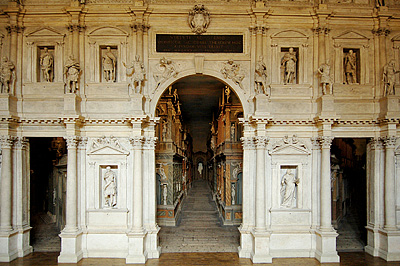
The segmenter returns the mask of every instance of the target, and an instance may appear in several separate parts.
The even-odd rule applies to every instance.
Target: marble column
[[[391,136],[383,138],[385,150],[385,180],[384,192],[385,198],[384,197],[385,206],[384,218],[385,217],[384,229],[388,231],[397,230],[396,223],[396,207],[395,190],[396,186],[395,179],[395,151],[396,137]]]
[[[126,258],[126,263],[145,263],[147,259],[147,255],[144,249],[144,239],[146,235],[146,232],[143,227],[143,195],[142,164],[142,160],[143,136],[138,136],[130,139],[133,149],[133,192],[132,217],[132,226],[127,234],[129,243],[128,244],[128,255]]]
[[[13,181],[13,177],[12,168],[13,164],[12,159],[12,148],[14,141],[14,137],[10,136],[2,136],[0,140],[2,152],[1,182],[1,205],[0,228],[0,232],[9,232],[13,230],[12,223],[12,201]]]
[[[67,180],[66,203],[66,224],[60,235],[61,239],[61,252],[58,258],[58,263],[76,263],[83,258],[82,245],[82,232],[78,228],[77,220],[78,206],[77,198],[78,200],[77,179],[77,148],[80,138],[77,136],[69,136],[64,139],[66,139],[68,152],[67,169]]]

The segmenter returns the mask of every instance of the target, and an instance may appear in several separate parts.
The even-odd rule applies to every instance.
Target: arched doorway
[[[178,80],[166,89],[160,97],[156,107],[155,116],[159,117],[160,121],[156,128],[156,136],[159,140],[156,149],[156,173],[161,176],[157,191],[163,195],[156,195],[162,199],[157,209],[157,223],[162,226],[179,226],[186,223],[187,215],[193,215],[193,227],[211,228],[198,221],[210,219],[211,223],[232,226],[231,231],[235,233],[231,245],[233,250],[228,250],[220,245],[221,251],[236,251],[239,244],[239,233],[236,227],[241,223],[242,215],[241,200],[237,200],[243,193],[236,190],[242,187],[238,182],[243,162],[243,151],[240,140],[242,133],[242,128],[239,122],[244,113],[240,99],[231,87],[211,76],[192,75]],[[196,185],[200,186],[202,181],[209,190],[210,201],[205,201],[203,206],[197,206],[201,209],[187,209],[185,202],[191,201],[191,192],[196,190]],[[200,236],[208,242],[219,241],[214,233],[213,240],[203,236]],[[163,242],[168,241],[161,232],[160,243],[163,247]],[[215,219],[207,215],[215,211]],[[202,200],[197,198],[193,201],[199,202]],[[214,209],[207,210],[205,205]],[[202,213],[202,218],[197,214]]]

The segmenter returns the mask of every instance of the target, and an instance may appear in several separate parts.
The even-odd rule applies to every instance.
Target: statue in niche
[[[232,183],[231,192],[231,199],[232,205],[235,205],[236,201],[235,203],[236,193],[236,184],[234,183]]]
[[[240,87],[243,89],[241,83],[244,78],[244,76],[241,72],[240,67],[240,65],[236,63],[231,59],[230,59],[226,62],[225,62],[220,72],[222,73],[225,79],[230,79]]]
[[[168,195],[167,184],[163,184],[163,205],[167,205],[167,197]]]
[[[282,58],[281,63],[282,66],[284,70],[284,84],[292,84],[295,82],[296,78],[296,71],[297,57],[296,52],[293,47],[290,47],[288,52],[286,52]]]
[[[166,141],[167,137],[167,131],[168,123],[167,119],[165,119],[162,125],[162,141]]]
[[[329,94],[333,94],[332,85],[332,81],[330,73],[330,69],[329,60],[327,63],[323,63],[317,70],[320,75],[320,82],[322,86],[322,94],[324,95]]]
[[[269,95],[267,83],[267,69],[266,65],[263,61],[263,57],[261,55],[256,65],[255,72],[255,89],[256,95],[261,94]]]
[[[226,103],[229,103],[230,95],[231,92],[229,87],[227,86],[225,86],[225,91],[226,99]]]
[[[117,194],[116,177],[114,171],[112,171],[110,166],[106,166],[106,171],[104,175],[104,183],[105,181],[104,188],[104,192],[105,206],[108,207],[115,207],[117,203],[117,197],[116,199]]]
[[[281,182],[281,189],[280,194],[281,192],[281,206],[289,208],[293,208],[296,207],[296,186],[299,182],[299,180],[292,171],[292,169],[287,169],[285,174],[283,176]]]
[[[231,123],[230,132],[230,137],[233,142],[235,139],[235,130],[236,132],[235,127],[235,123]]]
[[[349,50],[349,51],[345,56],[344,61],[345,66],[345,70],[346,84],[352,84],[357,83],[356,72],[356,62],[356,54],[352,51],[354,50]]]
[[[49,52],[47,47],[44,47],[43,52],[40,56],[40,64],[44,80],[47,82],[52,82],[53,80],[53,70],[54,64],[53,66],[54,60],[54,59],[51,53]]]
[[[395,60],[392,59],[384,66],[383,71],[384,92],[384,96],[391,95],[395,95],[396,75],[396,74],[400,72],[400,71],[397,71],[395,67]]]
[[[172,77],[175,77],[179,74],[178,69],[175,63],[172,62],[172,60],[164,58],[163,58],[161,59],[160,59],[158,67],[160,73],[157,73],[153,75],[154,78],[157,83],[156,89],[157,88],[158,88],[161,83],[166,80]]]
[[[7,57],[3,57],[1,64],[0,75],[1,89],[1,93],[9,93],[11,92],[12,84],[15,78],[14,73],[15,68],[14,64],[10,61],[9,61]]]
[[[189,12],[189,16],[188,19],[189,25],[192,31],[193,32],[197,34],[201,34],[206,32],[208,27],[210,23],[210,15],[208,11],[204,6],[205,5],[195,5],[193,9]]]
[[[111,49],[112,48],[108,46],[102,57],[102,62],[103,68],[104,78],[106,81],[107,82],[113,82],[115,81],[116,65],[116,58]]]
[[[201,177],[203,169],[203,164],[204,163],[200,162],[199,161],[198,165],[197,169],[198,167],[198,171]]]
[[[65,82],[66,88],[66,92],[71,93],[75,93],[78,89],[78,84],[79,76],[81,71],[79,62],[72,57],[74,56],[69,56],[66,63],[64,67],[64,71],[66,78],[66,84]]]
[[[145,69],[144,64],[140,60],[140,56],[136,55],[134,61],[129,65],[127,66],[124,62],[123,65],[128,69],[132,69],[131,73],[130,74],[126,74],[130,79],[130,86],[132,90],[136,93],[141,93],[142,91],[142,84],[145,78]]]

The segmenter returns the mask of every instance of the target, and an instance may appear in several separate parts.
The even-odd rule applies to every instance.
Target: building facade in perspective
[[[35,229],[33,215],[45,211],[60,229],[61,251],[58,259],[59,263],[73,263],[87,257],[125,258],[127,263],[143,263],[162,254],[159,241],[160,226],[175,226],[179,220],[182,204],[194,180],[206,179],[210,187],[223,225],[239,225],[238,255],[258,263],[268,263],[278,257],[315,257],[321,262],[338,262],[337,242],[339,225],[355,210],[363,219],[365,252],[389,261],[400,261],[400,134],[399,130],[400,112],[400,2],[393,0],[203,0],[0,0],[0,136],[1,140],[0,211],[0,261],[9,261],[33,252],[31,236]]]

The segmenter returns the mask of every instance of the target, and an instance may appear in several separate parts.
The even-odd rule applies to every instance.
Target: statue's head
[[[289,53],[293,53],[294,52],[294,48],[292,47],[289,48]]]

